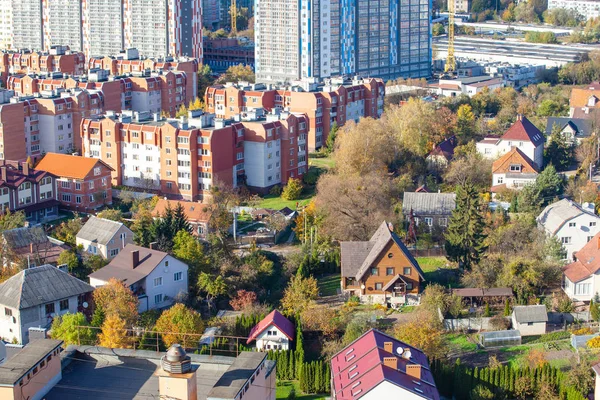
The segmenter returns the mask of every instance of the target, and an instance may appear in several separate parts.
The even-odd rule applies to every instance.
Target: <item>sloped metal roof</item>
[[[414,215],[451,215],[456,207],[456,193],[436,193],[414,192],[404,192],[402,209],[405,215],[409,214],[412,209]]]
[[[587,214],[600,220],[600,218],[590,211],[585,209],[575,202],[567,199],[564,199],[548,205],[540,214],[537,218],[537,222],[543,226],[547,232],[553,235],[557,233],[566,222],[582,214]]]
[[[107,245],[113,238],[118,231],[123,225],[123,223],[96,217],[92,215],[86,223],[77,234],[77,238],[94,242],[104,245]]]
[[[542,305],[536,305],[532,306],[516,306],[513,311],[515,318],[518,323],[539,322],[547,322],[548,318],[546,306]]]

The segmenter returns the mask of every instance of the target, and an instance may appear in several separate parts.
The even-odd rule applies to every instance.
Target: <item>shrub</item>
[[[600,336],[597,336],[587,341],[587,347],[592,348],[600,348]]]
[[[508,330],[510,327],[510,322],[504,317],[500,315],[495,315],[497,316],[492,317],[489,322],[490,328],[494,329],[495,330]]]
[[[305,175],[304,173],[303,179],[304,183],[308,185],[315,185],[317,182],[320,175],[320,174],[317,169],[312,168],[314,169],[309,169],[309,170]]]
[[[275,185],[270,189],[269,194],[273,195],[274,196],[280,196],[282,191],[281,187],[279,185]]]
[[[537,339],[531,342],[532,343],[543,343],[553,341],[566,339],[570,338],[571,334],[570,332],[566,331],[556,331],[558,332],[554,332],[542,335]]]
[[[298,179],[290,178],[281,195],[285,200],[296,200],[299,198],[302,191],[302,182]]]
[[[590,327],[585,327],[575,330],[573,330],[572,333],[574,335],[590,335],[594,333]]]
[[[494,399],[494,395],[491,391],[490,389],[483,385],[477,385],[471,392],[471,396],[469,397],[473,400],[490,400]]]

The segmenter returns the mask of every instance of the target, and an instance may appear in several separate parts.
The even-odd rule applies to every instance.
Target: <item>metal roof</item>
[[[234,400],[236,397],[259,367],[263,362],[267,363],[267,353],[259,352],[241,352],[228,369],[217,382],[207,396],[207,400]]]
[[[90,278],[94,278],[106,282],[112,278],[122,281],[128,286],[143,279],[151,273],[160,263],[163,259],[169,256],[167,253],[131,244],[127,244],[109,264],[89,275]],[[133,267],[133,263],[132,252],[137,250],[139,253],[139,261],[137,266]]]
[[[582,206],[575,202],[567,199],[563,199],[559,201],[548,205],[540,214],[537,218],[537,222],[543,226],[546,231],[553,235],[557,233],[566,222],[580,215],[587,214],[600,220],[600,217],[597,216],[592,212],[583,208]]]
[[[116,235],[120,228],[124,226],[123,223],[106,219],[91,216],[89,219],[77,234],[78,239],[86,240],[100,244],[107,245],[113,238]]]
[[[0,367],[0,385],[8,385],[13,386],[34,367],[49,354],[62,345],[63,341],[59,340],[45,339],[33,340]]]
[[[485,332],[481,333],[481,335],[485,341],[496,341],[512,339],[521,339],[521,334],[519,330],[505,330],[503,331],[497,331]]]
[[[548,318],[546,306],[542,305],[536,305],[532,306],[514,306],[513,312],[515,319],[518,323],[541,322],[547,322]]]
[[[7,230],[2,233],[8,247],[14,249],[25,247],[29,247],[32,244],[37,245],[45,243],[50,240],[41,226],[36,226],[34,227],[24,227]]]
[[[415,216],[424,215],[451,215],[456,207],[456,193],[437,193],[415,192],[404,192],[402,209],[405,215],[408,215],[412,209]]]

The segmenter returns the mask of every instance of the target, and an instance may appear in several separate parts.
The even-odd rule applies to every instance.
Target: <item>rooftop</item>
[[[210,211],[209,209],[210,205],[197,202],[170,200],[161,198],[158,201],[152,213],[156,216],[159,214],[163,214],[169,206],[173,211],[178,205],[182,205],[189,222],[208,222],[210,218]]]
[[[403,213],[408,214],[412,210],[415,215],[451,215],[456,207],[456,193],[439,193],[417,192],[404,192],[403,199]]]
[[[545,305],[534,305],[530,306],[514,306],[513,313],[517,322],[519,323],[540,322],[547,322],[548,320],[547,310]]]
[[[81,239],[104,245],[107,245],[124,225],[123,223],[106,219],[91,216],[85,224],[77,234],[77,239]]]
[[[75,179],[84,179],[99,163],[112,171],[112,167],[97,158],[92,158],[54,153],[47,153],[37,165],[36,168],[40,170],[49,172],[59,177],[65,177]]]
[[[503,140],[526,141],[530,141],[535,146],[543,145],[544,141],[544,137],[540,130],[523,115],[518,115],[517,119],[513,125],[509,128],[501,138]]]
[[[11,386],[15,384],[35,366],[49,354],[59,347],[63,343],[61,340],[43,339],[32,341],[5,362],[0,369],[0,385],[7,385]]]
[[[267,354],[262,352],[241,352],[225,373],[221,376],[207,396],[208,400],[234,400],[246,383],[252,376],[258,367],[264,362],[269,364],[271,370],[276,363],[266,360]],[[265,372],[268,376],[269,371]]]
[[[272,325],[276,326],[289,340],[294,340],[294,334],[295,332],[294,325],[277,310],[274,310],[262,320],[258,324],[252,328],[247,342],[249,343],[256,339],[263,331]]]
[[[571,282],[576,283],[586,278],[600,270],[600,233],[598,233],[580,250],[574,253],[575,261],[563,267],[563,273]]]
[[[584,203],[583,206],[571,200],[563,199],[546,206],[536,219],[538,223],[542,225],[546,231],[553,235],[557,233],[564,225],[568,221],[581,215],[587,214],[590,218],[600,219],[592,210],[585,207],[588,203]]]

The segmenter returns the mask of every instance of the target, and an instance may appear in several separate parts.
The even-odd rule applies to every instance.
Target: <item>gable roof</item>
[[[0,385],[6,385],[13,386],[34,367],[41,361],[45,359],[47,355],[51,353],[63,344],[63,340],[45,339],[33,340],[21,349],[4,364],[0,370]]]
[[[543,226],[546,231],[552,235],[554,235],[570,220],[584,214],[596,219],[600,221],[600,218],[591,211],[586,209],[574,201],[566,199],[563,199],[546,206],[536,219],[537,222]]]
[[[208,222],[211,214],[209,205],[197,202],[171,200],[160,198],[152,212],[154,216],[162,215],[169,206],[173,211],[180,204],[183,208],[189,222]]]
[[[428,156],[440,155],[447,159],[448,161],[452,160],[454,154],[454,150],[457,144],[456,136],[451,136],[451,137],[443,141],[436,146],[434,148],[429,154]]]
[[[536,147],[543,144],[545,140],[543,135],[538,128],[525,117],[526,116],[518,115],[517,119],[513,125],[509,128],[501,138],[503,140],[528,141],[532,142],[534,145]]]
[[[529,306],[514,306],[513,312],[515,319],[518,323],[541,322],[547,322],[548,320],[547,310],[545,305],[533,305]]]
[[[600,90],[600,83],[594,82],[584,87],[573,88],[571,92],[570,101],[570,107],[586,107],[588,103],[589,98],[594,95],[594,91]]]
[[[557,125],[561,131],[568,125],[575,131],[577,137],[587,137],[591,135],[592,131],[592,121],[589,119],[578,118],[560,117],[548,117],[546,128],[546,135],[548,136],[552,134],[553,129],[554,125]]]
[[[100,244],[107,245],[124,225],[123,223],[93,216],[92,215],[76,235],[76,238],[86,240]]]
[[[369,241],[341,242],[341,268],[343,277],[356,277],[357,281],[361,279],[371,265],[391,241],[397,245],[411,264],[417,271],[423,280],[425,279],[424,274],[417,262],[409,251],[396,234],[390,230],[386,221],[383,221]]]
[[[456,193],[440,193],[418,192],[404,192],[402,209],[404,214],[408,215],[412,209],[414,215],[451,215],[456,208]]]
[[[0,285],[0,304],[20,310],[90,292],[95,289],[86,283],[66,273],[51,265],[42,265],[42,266],[24,270],[13,276]]]
[[[597,233],[590,241],[584,245],[582,249],[574,253],[575,261],[563,267],[563,273],[571,282],[576,283],[586,278],[600,270],[600,233]]]
[[[248,338],[247,343],[251,343],[253,341],[266,329],[272,325],[276,326],[289,340],[293,341],[294,339],[295,329],[293,324],[277,310],[274,310],[269,314],[255,326],[251,330]]]
[[[337,399],[360,399],[381,383],[386,381],[409,392],[414,396],[432,400],[436,400],[440,398],[428,363],[427,356],[420,350],[383,333],[375,329],[371,329],[331,358],[332,386]],[[421,379],[414,378],[406,373],[407,365],[421,365]],[[392,358],[396,358],[397,364],[397,370],[384,364],[384,358]],[[403,357],[398,351],[410,350],[410,358]],[[385,343],[390,343],[392,352],[385,351]]]
[[[30,246],[31,244],[36,245],[44,244],[50,240],[41,226],[36,226],[34,227],[24,227],[7,230],[2,233],[7,246],[11,249],[17,249]]]
[[[89,277],[103,281],[107,281],[113,278],[123,282],[127,285],[131,285],[147,277],[168,255],[167,253],[131,244],[127,244],[109,264],[97,271],[89,275]],[[133,251],[139,251],[139,263],[134,269],[131,255]]]
[[[531,159],[518,148],[514,146],[509,152],[505,154],[494,162],[492,166],[492,172],[493,174],[510,172],[510,166],[516,164],[521,165],[521,172],[518,174],[537,174],[538,172],[537,168]]]
[[[56,153],[47,153],[36,166],[36,169],[46,171],[60,177],[65,177],[75,179],[83,179],[99,164],[113,171],[114,169],[100,159]]]

